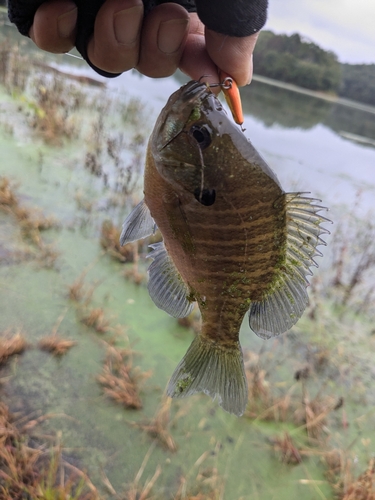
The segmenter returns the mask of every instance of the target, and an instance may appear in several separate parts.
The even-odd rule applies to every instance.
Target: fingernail
[[[172,19],[174,20],[166,21],[161,23],[159,28],[157,40],[158,47],[160,51],[166,54],[171,54],[178,51],[185,36],[189,21],[188,19]]]
[[[75,30],[77,19],[77,8],[73,8],[73,9],[59,16],[57,20],[57,26],[60,37],[65,38],[69,38]]]
[[[120,11],[114,15],[114,32],[118,43],[122,44],[129,45],[135,42],[139,34],[143,18],[143,6],[139,5]]]

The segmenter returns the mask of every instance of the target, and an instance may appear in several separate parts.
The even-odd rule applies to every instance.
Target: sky
[[[323,48],[335,52],[341,62],[348,62],[353,64],[368,63],[375,63],[375,0],[269,0],[268,20],[264,29],[268,29],[278,33],[290,33],[298,32]]]

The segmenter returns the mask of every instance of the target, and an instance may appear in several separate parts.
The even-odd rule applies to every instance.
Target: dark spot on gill
[[[215,189],[205,189],[201,190],[200,188],[196,188],[194,192],[195,197],[198,202],[205,206],[210,206],[214,204],[216,196],[216,192]]]
[[[190,133],[192,136],[197,142],[199,146],[202,150],[208,147],[211,143],[211,133],[209,129],[206,125],[196,125],[198,124],[194,125],[190,128]]]

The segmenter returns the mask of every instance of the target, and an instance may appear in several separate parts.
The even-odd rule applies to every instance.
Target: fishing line
[[[76,55],[69,52],[68,53],[64,53],[65,56],[68,56],[82,60],[85,60],[80,56]]]

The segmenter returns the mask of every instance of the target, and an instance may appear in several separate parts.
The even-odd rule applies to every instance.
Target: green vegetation
[[[297,33],[290,36],[286,35],[277,35],[270,31],[264,31],[260,34],[254,55],[254,63],[255,71],[261,75],[293,84],[310,89],[318,91],[336,92],[339,86],[341,75],[340,66],[336,54],[324,50],[314,43],[305,40]]]
[[[375,64],[361,64],[357,65],[345,64],[340,64],[337,57],[333,52],[324,50],[316,44],[303,38],[297,33],[290,36],[284,34],[278,35],[266,30],[260,33],[254,55],[254,67],[257,74],[316,91],[321,91],[333,93],[345,98],[368,104],[375,105]]]
[[[342,74],[342,78],[340,86],[338,90],[339,95],[353,100],[363,102],[375,106],[375,64],[360,64],[356,65],[346,64],[341,64]]]

